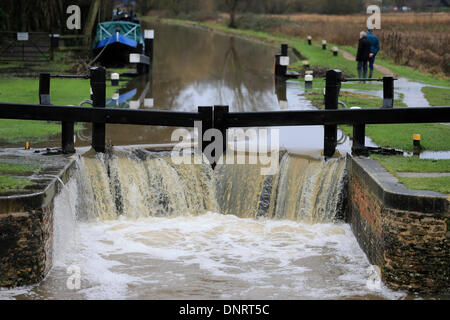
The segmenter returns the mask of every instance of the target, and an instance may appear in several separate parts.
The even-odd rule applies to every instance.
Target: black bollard
[[[40,104],[45,105],[50,105],[50,74],[48,73],[41,73],[39,77],[39,98]]]
[[[337,47],[333,47],[332,50],[334,56],[338,56],[338,48]]]
[[[416,155],[420,155],[420,154],[422,150],[421,143],[421,135],[419,134],[414,134],[413,137],[413,154]]]
[[[119,86],[120,76],[118,73],[112,73],[111,76],[111,86]]]
[[[326,76],[325,108],[327,110],[338,110],[338,102],[340,89],[341,85],[342,73],[340,70],[328,70]],[[333,156],[335,152],[337,144],[337,125],[324,125],[324,156],[328,158]]]
[[[92,95],[93,107],[100,108],[106,108],[106,70],[101,67],[94,67],[90,69],[90,81],[93,94]],[[106,123],[92,123],[92,146],[96,152],[105,153],[106,128]]]
[[[312,89],[313,87],[313,76],[311,72],[310,74],[306,74],[305,77],[305,89]]]
[[[151,70],[153,69],[154,51],[154,30],[145,30],[144,34],[145,44],[145,55],[149,57],[150,61],[150,63],[147,67],[147,74]]]
[[[383,108],[393,108],[394,104],[394,78],[391,76],[386,76],[388,77],[383,77]]]

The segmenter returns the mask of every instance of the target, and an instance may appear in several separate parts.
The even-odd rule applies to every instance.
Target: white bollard
[[[312,89],[313,87],[313,75],[311,74],[306,74],[305,77],[305,89]]]
[[[111,85],[114,86],[119,86],[120,75],[117,73],[112,73],[111,76]]]

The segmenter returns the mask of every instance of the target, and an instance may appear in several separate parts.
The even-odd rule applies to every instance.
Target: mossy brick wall
[[[41,209],[22,212],[0,214],[0,287],[11,287],[34,284],[42,280],[46,275],[52,266],[53,222],[53,204],[51,204]]]
[[[376,163],[371,160],[358,158],[349,158],[348,164],[349,180],[349,193],[347,218],[360,245],[367,255],[371,263],[379,266],[381,270],[383,281],[392,289],[428,294],[446,292],[450,289],[450,231],[448,223],[450,219],[448,200],[445,196],[429,192],[410,191],[397,183],[395,178],[390,175]]]

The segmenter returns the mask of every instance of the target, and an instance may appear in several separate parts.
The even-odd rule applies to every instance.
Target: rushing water
[[[280,145],[290,152],[280,155],[280,169],[274,176],[262,176],[258,165],[218,165],[214,172],[208,164],[188,165],[175,165],[167,155],[116,148],[112,155],[85,156],[78,158],[78,172],[55,201],[54,246],[54,266],[47,278],[38,285],[10,290],[0,290],[0,298],[35,299],[206,299],[312,299],[401,298],[404,293],[395,293],[385,288],[371,289],[367,286],[369,262],[357,243],[348,225],[337,219],[341,212],[345,169],[344,160],[337,158],[326,162],[322,159],[323,127],[280,128]],[[157,24],[156,28],[154,76],[148,79],[136,79],[119,93],[128,97],[128,101],[111,101],[113,107],[131,107],[193,111],[200,105],[230,105],[231,111],[248,111],[314,108],[302,97],[303,90],[298,83],[289,82],[280,90],[275,87],[272,74],[273,57],[279,49],[235,38],[195,29]],[[113,145],[158,144],[169,142],[174,128],[107,125],[107,138]],[[81,288],[73,290],[66,286],[73,270],[80,270]],[[89,129],[77,135],[77,146],[89,145]],[[343,139],[338,151],[343,154],[350,149],[349,142]]]
[[[343,180],[343,161],[337,159],[329,163],[283,154],[279,173],[271,177],[270,189],[261,177],[258,166],[223,166],[214,172],[208,164],[194,165],[175,165],[168,155],[140,151],[136,152],[118,152],[111,156],[82,157],[78,162],[79,171],[55,200],[54,247],[54,267],[47,278],[37,286],[0,291],[0,297],[24,299],[231,299],[310,299],[395,298],[404,296],[382,287],[376,290],[369,289],[367,285],[369,263],[357,243],[349,226],[336,220]],[[71,290],[67,288],[68,272],[74,268],[81,270],[81,285],[79,290]]]

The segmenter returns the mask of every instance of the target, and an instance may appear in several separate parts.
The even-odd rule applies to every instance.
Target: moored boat
[[[112,21],[104,22],[99,23],[97,27],[96,39],[93,45],[94,56],[98,57],[96,61],[100,62],[102,65],[110,67],[122,67],[129,63],[130,54],[135,53],[144,54],[144,38],[139,21],[132,13],[124,12],[115,12],[115,15]]]

